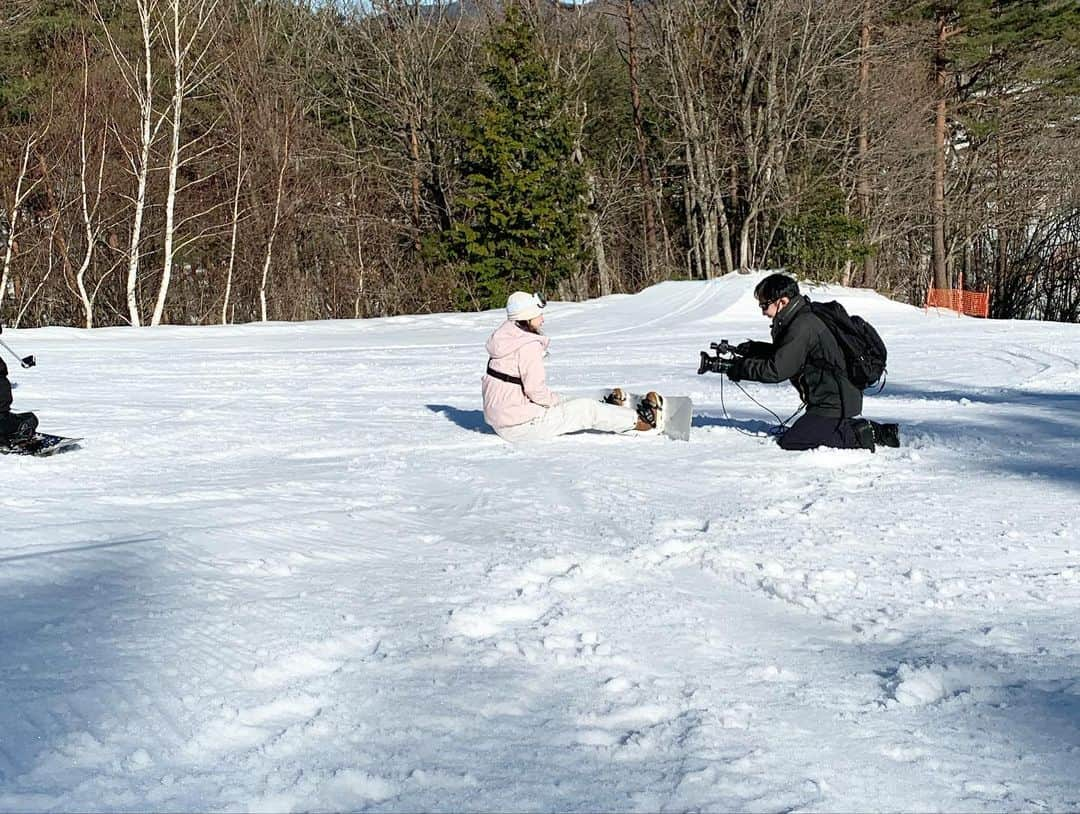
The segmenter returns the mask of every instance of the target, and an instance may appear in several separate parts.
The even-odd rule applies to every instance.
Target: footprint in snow
[[[378,645],[380,639],[378,631],[372,628],[365,628],[340,636],[307,643],[299,649],[291,653],[277,653],[255,667],[250,676],[250,683],[255,686],[264,687],[286,686],[306,681],[335,672],[351,659],[364,658],[371,654]]]
[[[605,692],[614,695],[620,695],[637,686],[628,679],[622,676],[614,676],[606,680],[602,685]]]
[[[463,607],[451,611],[448,627],[451,633],[474,639],[485,639],[496,635],[508,628],[528,626],[536,622],[547,614],[553,606],[540,596],[530,600],[500,604],[482,604]]]
[[[981,800],[986,800],[999,801],[1009,797],[1010,793],[1007,784],[998,782],[988,781],[964,781],[963,786],[964,794],[968,797],[974,797]]]
[[[740,702],[729,708],[720,711],[713,714],[714,719],[721,729],[733,729],[744,730],[749,728],[753,713],[753,708],[746,704]]]
[[[882,755],[895,762],[900,763],[912,763],[921,759],[926,756],[926,751],[921,747],[912,745],[892,744],[884,746],[879,750]]]

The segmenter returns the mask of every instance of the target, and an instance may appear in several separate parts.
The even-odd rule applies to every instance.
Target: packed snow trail
[[[49,459],[0,460],[0,810],[326,810],[539,811],[562,810],[1066,810],[1080,807],[1080,574],[1077,493],[1080,488],[1080,329],[1066,324],[984,322],[906,307],[865,291],[813,290],[872,320],[890,346],[889,385],[866,402],[867,416],[903,424],[901,450],[784,453],[762,434],[771,417],[720,376],[696,376],[697,352],[711,341],[767,337],[748,277],[661,285],[636,295],[548,306],[549,382],[571,396],[614,385],[691,396],[697,406],[691,442],[589,434],[511,448],[484,427],[478,399],[484,340],[502,317],[498,312],[234,327],[17,331],[18,346],[34,349],[40,366],[17,376],[16,409],[36,409],[46,430],[87,437],[83,450]],[[798,406],[790,387],[745,384],[747,392],[785,418]]]

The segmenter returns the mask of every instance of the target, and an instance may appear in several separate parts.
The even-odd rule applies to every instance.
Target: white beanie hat
[[[509,296],[506,306],[507,319],[511,321],[527,321],[539,316],[546,303],[542,298],[537,295],[521,291],[516,291]]]

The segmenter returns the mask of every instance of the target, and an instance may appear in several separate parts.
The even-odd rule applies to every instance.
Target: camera
[[[731,345],[725,338],[718,343],[710,343],[710,348],[713,352],[712,356],[707,351],[700,351],[700,361],[697,373],[700,375],[709,372],[724,374],[730,369],[739,353],[735,346]]]

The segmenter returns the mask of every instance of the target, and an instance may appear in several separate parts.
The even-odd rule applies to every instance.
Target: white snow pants
[[[515,442],[551,439],[560,435],[590,429],[612,432],[624,432],[634,429],[638,418],[634,409],[607,404],[591,398],[577,398],[564,401],[553,407],[547,408],[542,416],[525,423],[496,429],[497,434],[505,440]]]

